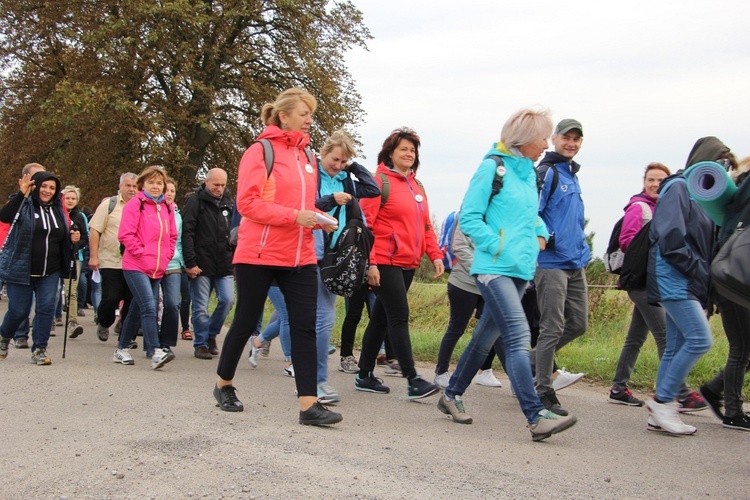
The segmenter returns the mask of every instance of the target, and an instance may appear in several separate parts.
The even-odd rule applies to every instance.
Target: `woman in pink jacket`
[[[157,306],[161,279],[175,251],[177,235],[174,213],[164,196],[167,182],[166,172],[160,167],[152,166],[145,169],[137,178],[138,194],[129,201],[123,209],[118,238],[123,248],[122,267],[125,280],[133,295],[133,302],[124,323],[113,358],[114,362],[129,365],[135,364],[128,348],[138,329],[140,321],[147,356],[151,358],[151,367],[156,370],[173,359],[174,355],[169,348],[160,347],[157,320]]]
[[[247,325],[256,325],[263,312],[269,288],[274,281],[283,293],[288,310],[292,355],[300,410],[298,423],[306,425],[329,425],[341,421],[342,416],[317,402],[317,358],[316,341],[317,263],[312,230],[318,228],[331,232],[338,227],[329,225],[319,226],[318,221],[324,214],[315,208],[318,169],[314,158],[307,148],[309,141],[308,133],[317,104],[315,98],[304,89],[292,88],[281,93],[274,103],[265,103],[260,114],[266,127],[257,139],[269,142],[274,159],[267,167],[263,144],[256,142],[246,150],[239,164],[236,208],[242,217],[234,257],[237,296],[234,319],[224,341],[217,370],[218,379],[214,391],[214,397],[222,411],[242,412],[244,407],[237,397],[233,381],[237,365],[253,329]]]

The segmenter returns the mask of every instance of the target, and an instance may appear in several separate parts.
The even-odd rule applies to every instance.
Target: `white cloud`
[[[743,1],[665,1],[605,2],[589,0],[565,3],[534,1],[471,2],[370,0],[354,2],[375,37],[368,45],[369,51],[355,50],[346,56],[367,113],[366,123],[359,127],[368,166],[374,170],[379,146],[391,130],[404,124],[416,128],[422,139],[420,178],[428,190],[431,210],[438,220],[459,206],[470,178],[484,153],[498,139],[503,122],[516,109],[537,103],[551,108],[555,121],[569,116],[581,120],[585,130],[585,143],[576,160],[583,165],[580,176],[590,229],[597,231],[595,254],[602,255],[612,227],[630,196],[639,190],[643,168],[651,161],[661,161],[674,170],[681,168],[696,138],[716,134],[740,156],[750,155],[750,100],[747,96],[750,77],[750,36],[744,26],[750,12],[750,4]]]

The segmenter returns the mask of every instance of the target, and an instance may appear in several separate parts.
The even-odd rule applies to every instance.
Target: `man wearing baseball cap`
[[[535,281],[540,312],[539,335],[532,359],[536,375],[536,389],[542,402],[548,410],[564,416],[569,414],[557,399],[555,388],[560,389],[577,381],[584,374],[571,374],[563,370],[557,372],[557,379],[553,382],[555,352],[585,332],[588,325],[588,300],[585,267],[590,259],[590,250],[584,230],[584,208],[577,174],[581,166],[572,160],[580,150],[583,139],[582,125],[576,119],[564,119],[558,123],[551,139],[555,151],[548,151],[538,166],[539,175],[545,180],[540,196],[539,214],[546,224],[551,236],[546,249],[539,254]]]

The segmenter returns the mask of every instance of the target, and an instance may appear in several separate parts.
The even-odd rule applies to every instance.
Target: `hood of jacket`
[[[547,151],[545,155],[540,162],[539,166],[546,164],[569,163],[571,166],[571,171],[573,175],[577,174],[581,167],[577,162],[573,161],[554,151]]]
[[[51,179],[56,183],[56,191],[48,205],[54,205],[59,200],[61,200],[61,181],[53,174],[46,171],[39,171],[32,176],[32,180],[34,181],[36,187],[32,191],[30,196],[35,206],[40,206],[43,204],[40,199],[39,194],[39,189],[42,183]]]
[[[715,161],[720,159],[723,154],[730,152],[730,148],[717,138],[712,136],[709,136],[698,139],[690,152],[686,163],[685,168],[689,168],[690,166],[702,161]]]
[[[310,141],[309,134],[301,131],[292,131],[281,128],[275,125],[268,125],[263,131],[256,140],[265,139],[277,142],[289,147],[295,147],[304,148],[308,146]]]

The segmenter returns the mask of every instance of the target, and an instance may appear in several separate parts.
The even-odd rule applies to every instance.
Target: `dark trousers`
[[[295,372],[295,382],[299,396],[317,396],[317,351],[316,347],[317,271],[317,265],[309,265],[298,268],[268,267],[244,264],[234,266],[237,289],[235,315],[224,342],[219,361],[217,372],[218,376],[225,380],[233,380],[235,372],[245,346],[254,330],[248,325],[256,326],[263,312],[270,284],[275,280],[283,295],[288,309],[292,356]]]
[[[362,342],[362,351],[359,363],[360,378],[365,378],[374,370],[378,353],[387,334],[404,376],[410,379],[416,375],[409,332],[409,308],[407,293],[415,273],[415,269],[403,269],[399,267],[380,265],[380,286],[374,288],[377,295],[370,320],[364,334]]]
[[[466,291],[448,282],[447,286],[450,312],[449,322],[440,345],[435,373],[439,375],[448,371],[451,357],[458,341],[465,332],[471,318],[475,311],[478,319],[482,314],[483,300],[481,295]],[[493,346],[481,367],[483,371],[491,368],[495,355],[495,351]]]
[[[719,309],[724,330],[729,343],[729,350],[727,362],[724,368],[710,381],[706,385],[710,391],[718,395],[724,394],[725,416],[732,418],[742,415],[742,389],[746,372],[750,366],[750,310],[740,306],[717,294],[714,294],[714,301]]]
[[[190,294],[189,281],[187,272],[181,273],[180,294],[181,299],[180,304],[180,320],[182,327],[182,331],[190,330]]]
[[[368,318],[371,316],[373,302],[370,297],[375,295],[369,290],[369,286],[366,282],[350,297],[345,299],[346,310],[346,314],[342,324],[341,334],[340,357],[352,356],[357,327],[361,319],[365,307],[367,308]]]
[[[121,269],[100,269],[102,292],[102,298],[97,311],[99,325],[108,328],[114,324],[116,316],[115,311],[118,309],[120,300],[124,302],[121,312],[121,317],[124,323],[132,298],[132,294],[125,281],[123,273]]]

